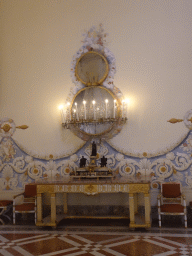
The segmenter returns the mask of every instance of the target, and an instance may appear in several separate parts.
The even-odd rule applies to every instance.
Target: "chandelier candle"
[[[78,111],[77,107],[77,103],[75,101],[76,113],[76,118],[78,122],[79,120]]]
[[[95,103],[96,103],[94,99],[92,102],[93,106],[94,116],[94,120],[96,120],[96,116]]]
[[[84,107],[84,118],[86,121],[86,101],[83,101]]]
[[[107,120],[107,111],[108,99],[105,100],[106,106],[106,110],[105,108],[106,111],[105,116]]]
[[[115,114],[116,102],[116,98],[114,101],[114,106],[113,117],[115,120]]]

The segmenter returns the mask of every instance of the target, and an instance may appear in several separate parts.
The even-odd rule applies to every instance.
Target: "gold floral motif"
[[[143,152],[143,157],[147,157],[147,152]]]
[[[2,128],[5,132],[9,132],[9,131],[11,128],[12,127],[8,124],[4,124]]]
[[[38,173],[38,169],[36,168],[34,168],[33,171],[34,174],[37,174]]]
[[[131,170],[131,168],[130,167],[126,167],[125,170],[125,172],[129,173]]]
[[[113,193],[116,189],[115,190],[115,185],[111,185],[111,190]]]
[[[164,166],[163,165],[160,169],[161,172],[166,172],[167,168]]]
[[[152,188],[157,189],[158,188],[158,184],[156,183],[155,182],[152,186]]]
[[[177,172],[173,167],[173,173],[176,174],[177,174]]]
[[[93,185],[91,184],[89,185],[85,185],[84,190],[86,194],[93,194],[98,193],[98,189],[97,185]]]
[[[66,168],[65,171],[65,173],[68,173],[66,174],[70,173],[70,168]]]

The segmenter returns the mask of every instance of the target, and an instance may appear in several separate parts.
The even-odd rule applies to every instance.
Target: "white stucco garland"
[[[109,140],[107,142],[108,144],[121,153],[128,156],[134,157],[143,158],[145,157],[150,158],[163,155],[166,154],[171,151],[179,145],[188,135],[190,131],[187,131],[184,135],[179,138],[176,142],[169,145],[165,148],[159,149],[153,152],[147,153],[149,152],[135,152],[127,150],[124,148],[120,147]]]
[[[30,150],[22,145],[16,140],[12,138],[14,142],[17,146],[19,148],[24,152],[30,156],[38,159],[46,160],[50,160],[50,153],[49,155],[47,154],[39,154],[34,151]],[[85,144],[87,142],[82,141],[82,144],[78,147],[77,147],[65,154],[60,154],[58,155],[54,154],[52,158],[54,160],[55,160],[68,157],[72,155],[77,151],[82,148]]]

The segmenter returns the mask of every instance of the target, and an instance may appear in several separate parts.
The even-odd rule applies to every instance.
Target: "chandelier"
[[[110,129],[111,125],[116,123],[120,120],[121,123],[125,123],[127,120],[127,101],[123,100],[121,101],[114,96],[111,91],[103,87],[99,86],[90,86],[84,88],[78,92],[71,103],[69,102],[64,106],[60,106],[62,121],[62,127],[69,129],[74,125],[78,127],[83,131],[87,133],[94,134],[98,134],[102,133],[107,130]]]

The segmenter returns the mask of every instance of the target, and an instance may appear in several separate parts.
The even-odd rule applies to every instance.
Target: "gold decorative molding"
[[[173,124],[180,122],[183,122],[185,120],[181,119],[172,118],[166,122],[169,122]],[[192,116],[190,119],[186,119],[192,123]]]
[[[7,131],[8,133],[11,128],[12,127],[8,124],[4,124],[2,128],[1,129],[5,130],[3,131],[7,133]]]
[[[89,184],[91,185],[85,185],[84,188],[84,193],[88,195],[93,195],[97,193],[98,193],[98,186],[96,185]]]
[[[149,191],[150,188],[148,183],[144,183],[146,184],[129,184],[129,193],[142,193],[146,194],[150,192]]]
[[[16,128],[21,129],[26,129],[30,126],[24,125],[20,125],[22,126],[16,126]]]
[[[46,193],[44,192],[51,193],[55,193],[54,185],[50,185],[42,184],[40,185],[38,185],[37,188],[37,194],[42,193]]]
[[[173,124],[180,122],[183,122],[183,119],[181,119],[172,118],[166,122],[169,122]]]

